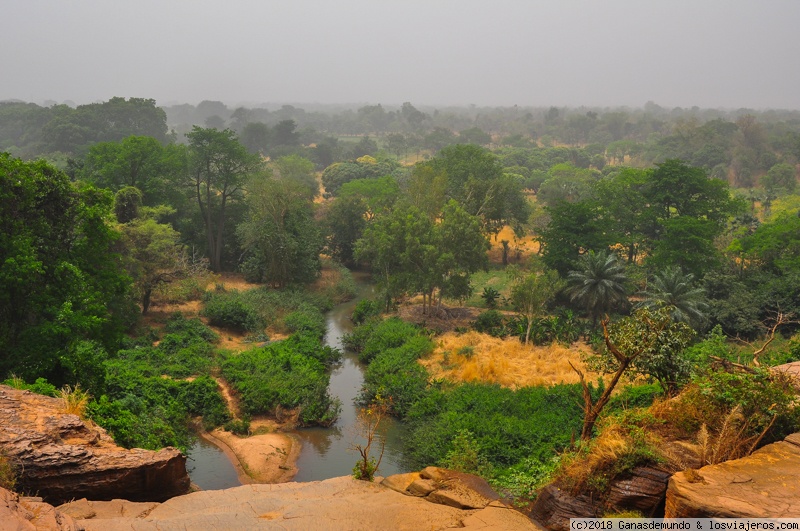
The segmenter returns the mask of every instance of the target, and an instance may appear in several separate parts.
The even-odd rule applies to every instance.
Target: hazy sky
[[[800,108],[800,1],[796,0],[482,0],[127,0],[0,0],[0,53],[2,57],[0,99],[75,101],[81,103],[106,100],[113,96],[155,98],[159,104],[221,100],[226,102],[367,103],[431,105],[640,106],[649,100],[665,107]]]

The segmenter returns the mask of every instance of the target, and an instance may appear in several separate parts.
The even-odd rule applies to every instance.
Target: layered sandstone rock
[[[701,468],[696,471],[676,473],[670,480],[667,492],[665,517],[682,517],[773,518],[800,517],[800,433],[796,433],[779,442],[765,446],[747,457]]]
[[[637,467],[624,477],[612,482],[607,495],[601,498],[588,493],[573,494],[553,484],[546,486],[539,494],[532,510],[531,517],[549,529],[565,531],[569,529],[569,518],[598,517],[610,512],[634,510],[646,516],[657,516],[662,509],[670,473],[662,469],[651,467]]]
[[[185,466],[186,458],[177,449],[167,448],[157,452],[140,449],[126,450],[116,445],[103,429],[83,421],[78,416],[63,413],[60,400],[0,385],[0,449],[16,467],[20,475],[17,484],[18,491],[34,493],[50,503],[59,503],[78,498],[105,500],[120,498],[136,501],[162,501],[189,491],[190,481]]]

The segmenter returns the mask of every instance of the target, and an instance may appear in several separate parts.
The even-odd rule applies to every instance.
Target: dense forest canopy
[[[665,109],[651,103],[641,109],[535,108],[417,108],[409,102],[401,106],[236,108],[214,101],[160,108],[149,98],[113,98],[106,102],[73,107],[0,101],[0,220],[0,376],[51,394],[61,384],[80,385],[91,393],[88,414],[127,446],[188,445],[190,419],[201,415],[205,426],[247,433],[250,416],[294,411],[299,425],[331,425],[340,407],[327,391],[331,368],[341,353],[322,344],[326,326],[323,312],[356,292],[348,268],[370,271],[378,295],[355,308],[356,331],[345,341],[367,366],[361,400],[409,423],[410,456],[422,464],[458,465],[472,455],[468,469],[508,480],[508,474],[550,474],[553,454],[601,430],[605,409],[616,410],[613,387],[629,373],[653,383],[637,397],[713,388],[715,415],[733,406],[720,388],[750,389],[751,379],[730,384],[706,371],[716,359],[767,380],[757,366],[800,359],[797,334],[800,311],[800,111]],[[522,341],[525,347],[581,341],[592,353],[585,362],[610,383],[594,386],[577,367],[581,384],[509,389],[477,382],[459,385],[434,378],[418,360],[431,356],[440,330],[420,328],[384,313],[395,313],[400,304],[419,307],[422,324],[466,307],[486,309],[467,324],[478,334]],[[737,396],[762,428],[780,433],[797,424],[791,400],[766,380],[763,411]],[[145,318],[159,305],[192,302],[203,321],[173,314],[152,329]],[[243,335],[252,348],[237,354],[216,347],[221,337],[205,325]],[[232,418],[216,385],[223,379],[242,400],[242,418]],[[260,287],[239,292],[218,281],[231,272]],[[473,344],[442,353],[443,364],[474,355]],[[749,346],[749,366],[725,343],[728,337]],[[477,284],[491,269],[505,285]]]

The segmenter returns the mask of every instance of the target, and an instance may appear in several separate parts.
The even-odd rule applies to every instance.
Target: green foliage
[[[250,434],[250,428],[251,422],[249,416],[244,417],[246,418],[238,419],[233,419],[225,423],[223,427],[225,430],[240,436],[246,436]]]
[[[778,440],[800,429],[800,408],[797,403],[796,392],[789,379],[768,370],[758,370],[754,373],[743,372],[731,373],[723,371],[708,370],[696,378],[691,386],[673,402],[663,415],[674,426],[690,434],[696,434],[705,424],[711,433],[718,433],[723,430],[723,425],[734,410],[738,411],[739,422],[737,426],[738,440],[754,440],[764,434],[760,442],[764,444]]]
[[[569,285],[570,301],[585,309],[595,324],[599,317],[613,309],[623,307],[627,302],[625,283],[627,279],[625,268],[614,253],[603,250],[599,252],[590,251],[579,259],[580,268],[569,272],[568,279]]]
[[[448,451],[441,464],[446,468],[485,477],[489,476],[492,471],[491,466],[481,454],[478,443],[472,433],[467,430],[460,430],[455,436],[452,442],[452,449]]]
[[[653,403],[655,399],[664,394],[664,390],[658,383],[652,384],[630,385],[625,387],[611,398],[607,407],[611,411],[625,410],[637,408],[647,408]]]
[[[222,365],[222,374],[239,394],[243,410],[248,414],[255,415],[273,413],[276,408],[299,409],[299,421],[305,425],[329,425],[335,421],[339,412],[339,404],[328,395],[329,375],[321,359],[330,356],[316,339],[296,335],[287,340],[272,343],[264,347],[250,350],[228,359]]]
[[[62,361],[67,360],[76,352],[75,345],[82,340],[95,341],[107,349],[113,348],[121,335],[122,328],[129,315],[127,301],[130,282],[119,266],[119,256],[114,250],[116,235],[107,222],[111,214],[111,197],[109,193],[91,188],[76,189],[66,174],[41,161],[24,162],[0,153],[0,223],[4,227],[0,239],[0,349],[4,354],[0,362],[0,374],[15,373],[28,380],[43,376],[60,385],[72,373],[64,370]]]
[[[308,334],[320,340],[324,337],[326,330],[326,324],[324,316],[313,307],[312,308],[297,310],[286,315],[283,320],[284,325],[291,333]]]
[[[367,321],[368,319],[380,316],[382,309],[382,305],[379,301],[371,299],[362,299],[356,304],[351,317],[352,322],[356,325],[360,325]]]
[[[2,382],[4,384],[18,389],[31,391],[31,392],[47,396],[53,397],[57,396],[58,388],[48,382],[43,378],[37,378],[35,382],[31,384],[27,384],[24,380],[18,377],[11,377]]]
[[[708,308],[705,298],[705,292],[703,288],[697,288],[693,286],[694,275],[683,273],[679,267],[670,267],[654,277],[647,290],[640,294],[644,299],[636,306],[653,309],[664,307],[670,308],[672,320],[685,322],[697,328],[705,322],[706,318],[705,312]]]
[[[451,388],[441,387],[431,390],[411,407],[407,416],[410,429],[407,445],[409,456],[419,465],[441,464],[454,449],[457,434],[467,431],[472,434],[471,447],[494,467],[508,467],[528,458],[545,463],[559,450],[569,445],[575,434],[581,430],[582,416],[579,386],[558,385],[549,388],[539,387],[524,388],[514,391],[494,385],[465,384]]]
[[[506,330],[504,324],[504,317],[502,313],[496,310],[488,310],[478,315],[472,326],[476,331],[498,337],[502,337],[506,335]]]
[[[391,413],[401,418],[405,416],[413,405],[424,396],[428,386],[428,372],[416,361],[421,357],[429,353],[433,348],[431,341],[426,337],[419,335],[409,337],[398,347],[387,348],[378,352],[372,360],[364,373],[364,382],[360,397],[362,403],[369,404],[379,397],[383,397],[386,401]]]
[[[257,332],[263,331],[268,323],[252,302],[246,295],[235,290],[221,292],[209,292],[205,298],[202,315],[208,318],[211,325],[242,331]]]
[[[377,469],[377,464],[375,458],[369,458],[365,464],[364,460],[359,460],[353,468],[352,475],[354,479],[372,482],[374,479],[374,475]]]
[[[389,349],[403,346],[408,340],[419,335],[417,327],[398,318],[393,317],[377,323],[371,330],[369,336],[365,341],[363,349],[359,353],[359,360],[364,363],[369,363],[379,354]]]
[[[487,308],[492,309],[496,309],[497,305],[497,301],[500,297],[500,293],[496,289],[489,287],[484,287],[481,297],[485,302]]]
[[[313,217],[313,207],[307,196],[307,189],[293,181],[258,178],[251,181],[248,188],[247,202],[249,210],[249,218],[237,227],[237,233],[246,256],[241,268],[249,282],[268,282],[274,287],[281,288],[291,284],[312,282],[319,276],[321,265],[319,256],[323,245],[322,233]]]

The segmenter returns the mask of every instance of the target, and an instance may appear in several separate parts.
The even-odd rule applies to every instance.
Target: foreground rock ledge
[[[109,517],[120,512],[120,502],[76,502],[58,508],[75,518],[77,525],[88,531],[162,531],[195,529],[210,530],[240,530],[269,529],[314,531],[339,530],[440,530],[463,527],[469,530],[529,530],[540,529],[525,516],[495,500],[493,495],[453,475],[424,478],[418,474],[414,478],[408,477],[392,482],[392,486],[355,480],[347,476],[308,483],[254,484],[217,491],[202,491],[174,498],[151,509],[139,505],[125,510],[129,516],[141,511],[139,516]],[[398,486],[409,485],[418,479],[430,482],[434,492],[450,493],[440,499],[414,495],[403,486],[403,492],[395,490]],[[113,510],[106,510],[106,504],[118,503]]]
[[[795,433],[784,440],[765,446],[747,457],[701,468],[692,474],[680,471],[670,479],[666,499],[665,518],[679,517],[776,518],[800,517],[800,433]]]
[[[127,450],[116,445],[108,434],[101,428],[83,421],[78,416],[63,413],[60,400],[0,385],[0,450],[15,464],[20,475],[16,489],[39,496],[49,503],[57,504],[84,497],[95,500],[109,500],[120,498],[136,501],[163,501],[189,491],[190,480],[185,467],[186,457],[177,449],[167,448],[157,452],[140,449]]]

